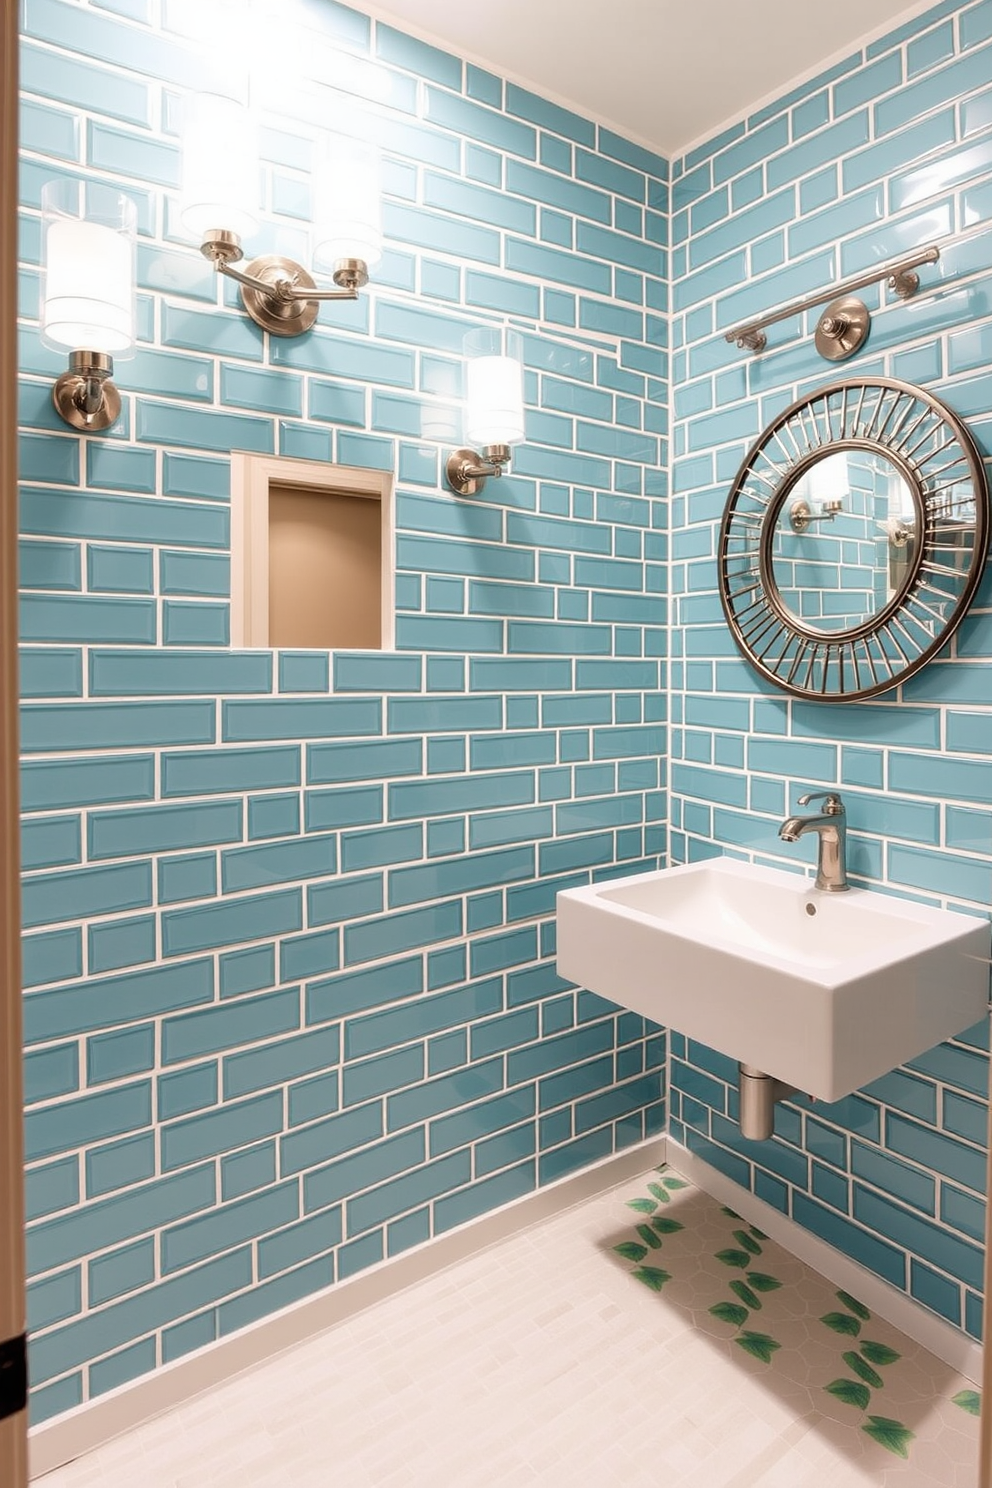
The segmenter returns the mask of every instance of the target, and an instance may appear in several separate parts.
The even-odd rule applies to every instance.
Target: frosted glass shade
[[[113,189],[96,184],[65,180],[47,183],[42,192],[44,283],[41,317],[43,343],[59,350],[90,350],[118,357],[129,355],[134,346],[134,309],[136,208],[133,202]]]
[[[314,185],[314,260],[319,267],[330,268],[340,259],[360,259],[370,268],[382,258],[381,195],[381,164],[378,150],[364,142],[342,138],[324,140],[317,150]]]
[[[182,189],[180,207],[181,220],[189,232],[200,240],[210,230],[220,229],[248,237],[257,228],[259,195],[257,131],[249,111],[231,98],[206,93],[189,96],[184,102],[182,128]]]
[[[472,333],[466,338],[466,390],[467,394],[466,433],[470,442],[477,446],[511,444],[522,439],[524,434],[522,344],[519,333],[499,328],[486,328]]]
[[[819,459],[809,469],[809,488],[811,500],[818,505],[831,500],[843,499],[850,494],[850,478],[848,472],[848,458],[846,452],[838,452]]]

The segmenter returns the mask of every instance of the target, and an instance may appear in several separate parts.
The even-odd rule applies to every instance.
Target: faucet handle
[[[806,806],[817,800],[823,800],[824,804],[823,811],[825,815],[845,815],[845,808],[841,796],[835,791],[822,791],[804,794],[798,800],[798,806]]]

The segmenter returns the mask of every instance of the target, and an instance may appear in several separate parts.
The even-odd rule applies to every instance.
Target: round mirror
[[[822,700],[873,696],[915,672],[943,645],[963,615],[980,577],[988,548],[988,497],[982,462],[964,426],[939,400],[922,390],[892,379],[834,384],[788,407],[751,448],[730,493],[721,532],[721,599],[737,645],[761,673],[792,694]]]

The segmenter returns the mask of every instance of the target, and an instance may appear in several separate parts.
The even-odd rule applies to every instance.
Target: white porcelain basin
[[[984,921],[863,890],[832,893],[816,890],[807,878],[726,858],[716,859],[561,892],[557,896],[558,972],[564,977],[829,1103],[978,1022],[988,1008],[990,926]]]

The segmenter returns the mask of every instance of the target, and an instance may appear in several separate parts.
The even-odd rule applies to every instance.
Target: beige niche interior
[[[386,472],[307,461],[237,453],[232,456],[232,526],[231,633],[233,646],[302,649],[392,650],[394,646],[393,569],[393,478]]]

